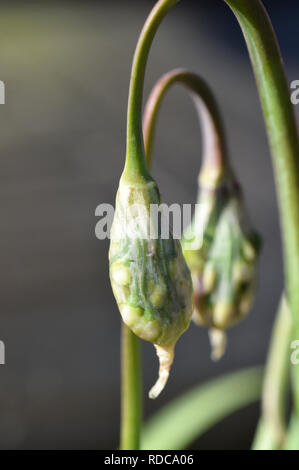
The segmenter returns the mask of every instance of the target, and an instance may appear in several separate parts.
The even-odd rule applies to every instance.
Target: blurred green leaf
[[[168,450],[183,449],[190,445],[193,441],[219,421],[235,411],[260,399],[261,393],[263,370],[260,366],[231,373],[198,386],[180,396],[153,416],[144,427],[142,435],[141,449],[160,450],[164,449]]]

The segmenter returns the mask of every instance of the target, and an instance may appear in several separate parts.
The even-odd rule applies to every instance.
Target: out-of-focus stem
[[[260,0],[224,0],[230,7],[238,20],[245,38],[256,79],[263,110],[275,173],[275,177],[279,203],[283,243],[287,296],[293,321],[292,338],[299,339],[299,291],[298,287],[299,273],[299,145],[297,127],[293,108],[290,99],[290,94],[279,47],[269,18]],[[299,419],[299,368],[293,367],[293,389],[296,414]]]
[[[139,340],[129,328],[122,322],[122,379],[121,402],[121,423],[120,450],[138,450],[140,445],[140,436],[142,412],[141,385],[140,345]]]
[[[293,414],[290,421],[287,437],[286,442],[284,448],[284,450],[299,450],[299,420],[295,414],[294,412]]]
[[[155,133],[157,118],[163,99],[167,92],[173,85],[178,84],[186,88],[189,92],[193,100],[197,110],[202,129],[203,147],[203,164],[206,169],[206,171],[218,178],[226,171],[228,171],[228,163],[225,138],[223,127],[217,105],[213,95],[207,83],[199,76],[185,69],[174,69],[161,77],[157,82],[152,90],[145,107],[143,122],[143,131],[146,159],[149,169],[151,165],[153,142]]]
[[[253,445],[253,449],[258,450],[268,450],[281,448],[284,444],[286,436],[286,408],[285,401],[290,369],[290,342],[292,321],[286,298],[283,295],[279,308],[273,330],[265,373],[262,398],[262,415],[254,441]]]
[[[277,444],[277,440],[274,432],[273,435],[273,429],[267,421],[266,423],[262,417],[259,420],[257,428],[255,433],[254,440],[252,446],[252,450],[278,450],[281,448]]]

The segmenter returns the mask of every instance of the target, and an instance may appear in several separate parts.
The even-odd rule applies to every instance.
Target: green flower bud
[[[239,321],[248,313],[253,301],[256,282],[256,264],[259,247],[259,240],[256,234],[249,226],[246,220],[240,191],[236,184],[227,181],[216,187],[201,187],[194,217],[191,226],[187,228],[182,241],[183,252],[188,265],[191,270],[194,290],[194,307],[193,318],[196,323],[210,327],[210,337],[212,348],[212,359],[219,359],[224,352],[226,344],[225,330]]]
[[[160,196],[156,183],[152,181],[131,182],[121,178],[116,200],[115,216],[111,230],[111,242],[109,254],[110,266],[110,277],[113,291],[123,320],[137,336],[154,344],[160,361],[159,379],[150,392],[151,399],[157,397],[166,384],[174,355],[174,347],[177,340],[188,327],[190,323],[192,312],[192,300],[193,296],[191,276],[182,254],[180,242],[173,239],[171,232],[167,238],[162,237],[163,214],[159,217],[155,218],[152,211],[153,205],[160,206]]]

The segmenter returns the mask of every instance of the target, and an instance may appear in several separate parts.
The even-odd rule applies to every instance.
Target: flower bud
[[[156,398],[165,386],[173,360],[175,343],[181,335],[189,326],[192,313],[192,299],[193,295],[191,275],[182,254],[180,242],[173,239],[171,233],[165,238],[161,236],[164,221],[162,212],[155,219],[151,208],[160,206],[160,196],[156,183],[152,181],[130,182],[122,178],[118,189],[114,219],[111,230],[111,242],[109,254],[110,266],[110,276],[112,287],[123,321],[138,337],[151,342],[155,345],[160,363],[159,378],[157,382],[150,392],[150,398]]]
[[[248,312],[252,304],[256,285],[256,262],[259,249],[259,239],[255,232],[248,225],[239,188],[230,179],[212,187],[201,186],[198,201],[191,227],[187,228],[182,241],[183,252],[188,265],[191,271],[194,290],[194,307],[193,318],[196,323],[210,327],[210,339],[212,347],[212,359],[219,359],[224,352],[226,344],[226,329],[242,319]]]

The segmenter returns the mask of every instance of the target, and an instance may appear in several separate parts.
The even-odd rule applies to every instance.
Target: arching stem
[[[146,166],[142,130],[142,100],[145,70],[151,44],[159,25],[168,11],[179,0],[160,0],[155,6],[151,12],[143,28],[138,41],[133,60],[131,75],[128,105],[127,126],[127,147],[125,168],[122,177],[128,181],[139,182],[151,179]],[[121,403],[121,449],[139,449],[142,410],[141,387],[141,374],[139,340],[123,323],[122,328],[122,380]]]
[[[142,129],[142,103],[144,80],[146,65],[150,48],[155,34],[161,22],[167,13],[179,0],[160,0],[155,6],[148,17],[141,32],[135,52],[132,65],[128,105],[127,124],[127,143],[126,162],[123,177],[127,179],[136,179],[141,177],[145,179],[151,179],[146,167]]]
[[[247,45],[256,79],[268,135],[275,174],[275,179],[279,202],[283,244],[287,296],[293,321],[292,338],[299,339],[299,291],[298,287],[299,275],[299,145],[297,127],[293,108],[290,99],[290,95],[280,51],[270,20],[260,0],[223,0],[229,5],[239,22]],[[293,367],[293,385],[294,399],[297,416],[299,416],[299,368]]]
[[[185,69],[174,69],[161,77],[154,86],[148,99],[145,108],[143,122],[143,130],[146,159],[149,169],[151,165],[153,141],[155,133],[157,118],[163,99],[170,88],[176,84],[183,86],[190,94],[193,100],[197,110],[202,130],[203,146],[203,164],[207,171],[218,177],[222,176],[225,172],[230,171],[227,154],[225,137],[222,123],[216,102],[212,93],[206,82],[199,76]]]

